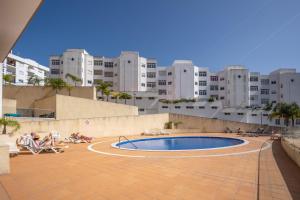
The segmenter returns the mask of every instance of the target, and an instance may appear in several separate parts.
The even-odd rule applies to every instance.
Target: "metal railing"
[[[123,136],[119,136],[119,149],[120,147],[121,138],[123,138],[129,142],[131,144],[137,149],[138,147],[127,138],[128,137]]]

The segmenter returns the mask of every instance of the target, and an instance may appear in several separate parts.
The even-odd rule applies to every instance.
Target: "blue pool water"
[[[182,137],[170,137],[150,138],[133,140],[127,141],[123,141],[119,143],[113,144],[114,147],[125,149],[138,150],[152,150],[156,151],[163,150],[197,150],[204,149],[219,148],[239,145],[244,143],[245,141],[240,139],[232,138],[218,137],[196,136],[186,136]]]

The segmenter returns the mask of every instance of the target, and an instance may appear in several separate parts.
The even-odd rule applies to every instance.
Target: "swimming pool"
[[[132,150],[155,151],[179,151],[194,150],[198,150],[217,149],[243,145],[247,143],[247,141],[240,139],[234,138],[220,137],[198,136],[182,136],[180,137],[164,137],[154,138],[138,139],[113,143],[112,146],[116,148],[128,150]]]

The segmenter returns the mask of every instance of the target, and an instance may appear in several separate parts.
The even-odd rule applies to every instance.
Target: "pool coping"
[[[202,137],[221,138],[225,138],[232,139],[241,140],[244,142],[242,143],[237,145],[233,145],[229,146],[212,148],[200,149],[193,149],[175,150],[155,150],[137,149],[133,149],[129,148],[119,147],[116,145],[120,142],[115,142],[111,144],[112,147],[121,150],[137,151],[146,152],[185,152],[190,151],[188,152],[197,151],[216,150],[221,149],[225,149],[238,147],[243,146],[249,144],[249,141],[241,138],[228,137],[220,136],[171,136],[169,137],[154,137],[138,139],[132,139],[135,140],[150,140],[154,138],[156,139],[173,138],[192,137]]]

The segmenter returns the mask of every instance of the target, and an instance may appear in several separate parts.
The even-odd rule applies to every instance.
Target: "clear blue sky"
[[[294,0],[71,0],[46,0],[35,16],[15,46],[14,51],[18,55],[34,59],[47,66],[49,55],[60,54],[67,48],[83,48],[93,55],[118,56],[122,50],[130,50],[139,51],[141,56],[157,58],[159,65],[166,66],[171,64],[174,59],[191,59],[196,65],[208,67],[213,71],[217,71],[230,64],[243,64],[251,70],[267,73],[278,67],[292,67],[300,69],[300,0]]]

